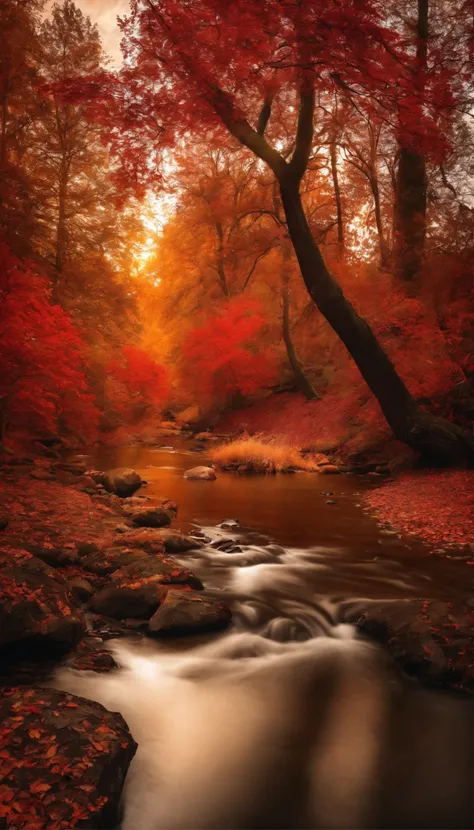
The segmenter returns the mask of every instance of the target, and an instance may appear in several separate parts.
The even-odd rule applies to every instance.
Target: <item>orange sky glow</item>
[[[129,4],[128,0],[76,0],[76,4],[80,7],[83,12],[89,16],[94,23],[97,23],[105,50],[115,63],[121,63],[120,43],[121,35],[116,22],[117,15],[122,16],[128,12],[129,8]]]

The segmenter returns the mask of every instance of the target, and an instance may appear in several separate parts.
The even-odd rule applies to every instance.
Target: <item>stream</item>
[[[133,467],[148,482],[137,495],[177,501],[179,512],[173,526],[202,536],[203,548],[173,557],[200,577],[208,594],[226,601],[232,607],[234,623],[224,634],[167,640],[115,641],[110,645],[121,670],[107,675],[61,671],[56,682],[62,688],[89,697],[123,714],[139,746],[126,781],[122,830],[232,830],[262,828],[474,827],[474,717],[471,703],[463,698],[422,689],[416,682],[402,676],[379,647],[360,638],[344,620],[345,611],[363,599],[454,598],[465,594],[462,566],[457,560],[430,556],[426,546],[383,527],[361,507],[364,491],[383,482],[380,477],[347,475],[326,476],[306,473],[260,477],[221,472],[214,483],[183,479],[184,470],[209,462],[205,452],[193,452],[194,443],[173,435],[167,447],[102,448],[86,457],[90,466],[103,470],[119,466]]]

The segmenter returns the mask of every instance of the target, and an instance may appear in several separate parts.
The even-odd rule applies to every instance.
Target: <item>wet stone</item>
[[[100,704],[63,692],[46,689],[12,687],[4,690],[0,708],[3,738],[0,762],[0,820],[2,827],[36,829],[86,827],[90,830],[117,826],[120,798],[127,771],[137,747],[122,716],[109,712]]]

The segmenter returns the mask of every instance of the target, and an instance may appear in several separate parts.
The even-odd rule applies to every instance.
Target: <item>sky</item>
[[[92,22],[97,23],[100,33],[105,51],[118,65],[121,61],[120,44],[121,35],[116,22],[117,15],[121,16],[127,13],[129,9],[129,4],[128,0],[75,0],[77,6],[86,14],[91,18]]]

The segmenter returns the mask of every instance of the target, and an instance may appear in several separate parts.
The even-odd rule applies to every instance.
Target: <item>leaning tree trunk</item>
[[[329,272],[311,233],[302,204],[298,182],[287,176],[280,183],[282,199],[290,235],[306,287],[311,297],[323,315],[344,344],[357,365],[361,374],[378,401],[384,415],[396,437],[418,451],[426,462],[437,465],[450,465],[474,460],[474,439],[458,427],[421,409],[416,403],[366,321],[360,317]]]
[[[282,334],[286,349],[289,362],[298,388],[308,401],[317,399],[320,397],[313,387],[308,377],[305,372],[296,352],[292,338],[291,333],[289,311],[289,297],[288,274],[284,270],[282,278]]]

